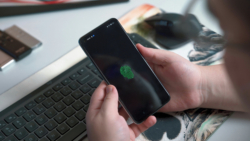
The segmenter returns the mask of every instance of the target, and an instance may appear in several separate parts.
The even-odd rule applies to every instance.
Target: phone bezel
[[[126,35],[130,42],[133,44],[133,43],[126,33],[122,26],[118,20],[114,18],[112,18],[110,19],[94,29],[80,38],[79,41],[79,43],[82,48],[86,54],[90,59],[91,61],[95,66],[101,74],[104,79],[108,85],[110,85],[109,81],[107,79],[100,69],[99,68],[89,53],[85,47],[84,43],[86,38],[94,34],[93,32],[94,32],[99,28],[103,26],[106,26],[106,24],[112,22],[112,21],[118,23],[121,28]],[[166,104],[170,101],[170,96],[168,92],[162,84],[156,75],[151,68],[142,55],[135,46],[134,47],[137,51],[148,67],[154,76],[155,76],[159,83],[163,88],[167,94],[169,99],[157,109],[153,112],[148,114],[145,114],[141,120],[137,121],[132,115],[123,103],[119,96],[119,102],[123,107],[129,116],[130,116],[134,123],[139,124],[141,123],[149,117],[149,116],[154,114],[155,113]]]

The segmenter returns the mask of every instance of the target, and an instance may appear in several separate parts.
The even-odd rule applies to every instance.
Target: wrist
[[[245,111],[245,110],[243,106],[242,101],[239,96],[236,92],[225,70],[224,65],[216,65],[214,66],[199,66],[201,72],[200,93],[202,101],[200,107],[205,108],[219,109],[237,111]]]
[[[222,70],[222,66],[220,65],[216,65],[214,66],[198,66],[200,67],[201,75],[201,82],[200,93],[202,98],[202,102],[201,107],[204,108],[223,109],[225,108],[224,102],[225,94],[225,80],[224,74]]]
[[[207,82],[206,68],[203,66],[197,66],[198,70],[199,68],[200,76],[200,80],[198,90],[198,92],[200,96],[200,106],[198,107],[205,107],[203,106],[207,105],[208,97],[208,83],[207,85],[208,81]]]
[[[198,67],[200,71],[200,78],[199,89],[199,93],[201,98],[201,102],[200,107],[207,107],[208,103],[208,92],[209,94],[208,83],[207,76],[208,76],[206,71],[207,68],[203,66],[198,66]]]

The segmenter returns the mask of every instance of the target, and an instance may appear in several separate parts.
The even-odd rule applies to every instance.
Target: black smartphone
[[[106,82],[113,85],[117,88],[119,95],[119,100],[121,104],[132,119],[135,123],[139,124],[145,120],[168,102],[169,102],[170,98],[169,94],[152,70],[143,57],[134,45],[117,19],[112,18],[90,32],[80,38],[79,42],[82,48],[86,54],[92,61],[95,66],[96,66]]]

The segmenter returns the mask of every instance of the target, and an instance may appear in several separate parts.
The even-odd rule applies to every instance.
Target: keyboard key
[[[13,114],[10,115],[5,118],[5,120],[8,124],[9,123],[13,121],[18,117]]]
[[[61,89],[62,87],[63,89],[63,85],[60,83],[56,85],[53,87],[53,90],[57,91]]]
[[[0,131],[0,141],[3,141],[5,137]]]
[[[16,130],[14,126],[10,124],[6,126],[2,129],[2,131],[6,136],[8,136],[15,132]]]
[[[51,108],[45,112],[45,115],[49,118],[55,117],[54,116],[58,113],[52,108]]]
[[[59,93],[57,93],[53,95],[52,98],[55,102],[57,102],[61,100],[62,98],[63,100],[63,96]]]
[[[45,111],[46,110],[44,106],[40,105],[38,105],[32,110],[38,115],[39,115]]]
[[[100,75],[100,72],[96,69],[92,69],[92,72],[96,74],[96,75]]]
[[[17,137],[15,137],[12,135],[10,136],[3,141],[19,141],[15,138]]]
[[[39,104],[40,103],[46,99],[47,98],[43,95],[38,96],[36,99],[35,97],[35,102]]]
[[[59,112],[65,109],[67,107],[61,102],[59,102],[53,107]]]
[[[14,113],[18,116],[20,116],[27,112],[27,110],[23,107],[21,108]],[[1,129],[1,128],[0,127],[0,129]]]
[[[51,89],[50,89],[43,94],[47,97],[48,97],[54,94],[54,91]]]
[[[32,120],[36,117],[35,113],[31,112],[33,111],[29,111],[22,116],[24,117],[27,122],[28,120],[28,122]]]
[[[92,98],[88,95],[84,95],[81,99],[81,100],[84,104],[88,104],[90,102],[90,98]]]
[[[42,103],[47,109],[54,105],[56,103],[51,99],[49,98],[47,99]]]
[[[17,119],[13,122],[14,126],[18,129],[22,127],[26,124],[26,122],[23,118],[19,118]]]
[[[68,86],[73,90],[75,90],[79,88],[80,86],[76,81],[74,82],[73,82]]]
[[[57,123],[60,124],[67,119],[66,116],[61,113],[60,113],[56,116],[54,117],[56,118],[54,118]]]
[[[78,90],[77,90],[71,94],[75,99],[78,99],[83,96],[83,93]]]
[[[5,125],[6,127],[6,122],[2,120],[1,122],[0,120],[0,129],[2,129]]]
[[[66,122],[70,127],[73,127],[78,123],[80,122],[74,117],[69,118]]]
[[[38,104],[45,100],[47,98],[43,95],[38,96],[36,99],[35,97],[35,102],[39,103]]]
[[[35,134],[40,138],[41,138],[47,134],[49,132],[43,127],[41,127],[35,131]]]
[[[92,89],[88,94],[91,96],[92,96],[95,90],[96,89]]]
[[[89,105],[87,105],[82,109],[87,112]]]
[[[61,125],[57,127],[57,131],[62,135],[66,133],[68,131],[69,131],[70,128],[64,123],[62,124]]]
[[[91,90],[91,87],[86,84],[84,85],[79,89],[84,93],[85,93],[85,94]]]
[[[96,68],[92,62],[88,64],[87,67],[87,68],[92,69],[96,69]]]
[[[26,130],[29,130],[27,131],[32,132],[38,128],[38,125],[33,121],[30,122],[25,125]]]
[[[65,86],[71,83],[72,82],[71,79],[67,78],[65,79],[61,82],[64,86]]]
[[[79,124],[73,128],[71,129],[73,130],[71,130],[65,134],[66,135],[62,137],[64,138],[61,138],[57,141],[70,141],[74,139],[84,132],[85,130],[86,132],[86,127],[84,123],[81,123]]]
[[[70,88],[66,87],[63,88],[63,90],[62,88],[60,92],[65,96],[66,96],[72,92],[72,90]]]
[[[72,105],[74,109],[78,111],[83,107],[84,107],[84,104],[80,101],[75,102],[73,105]]]
[[[76,80],[82,85],[86,83],[90,80],[94,78],[94,76],[92,74],[88,73],[87,73],[83,75]]]
[[[22,128],[18,130],[17,129],[17,133],[16,131],[14,135],[20,140],[27,136],[28,134],[28,132],[23,128]]]
[[[39,140],[40,141],[50,141],[46,138],[48,137],[45,137]]]
[[[81,121],[85,118],[86,114],[86,112],[85,112],[81,110],[82,111],[77,112],[77,114],[75,114],[76,118],[80,121]]]
[[[73,80],[77,79],[80,75],[77,73],[75,73],[73,74],[69,77]]]
[[[38,116],[35,120],[39,125],[41,125],[47,122],[48,120],[46,116],[42,114],[43,115]]]
[[[69,117],[73,115],[75,112],[75,110],[73,108],[69,107],[63,111],[64,114]]]
[[[53,141],[57,140],[60,136],[60,134],[55,130],[51,132],[46,136],[52,141]],[[65,141],[66,141],[66,140],[65,139]]]
[[[24,106],[29,110],[35,107],[36,105],[37,104],[33,101],[29,102],[29,103]]]
[[[97,88],[101,82],[101,81],[96,78],[93,79],[89,82],[87,83],[93,88]]]
[[[67,96],[67,97],[63,99],[63,101],[66,105],[70,106],[69,105],[75,101],[71,96]]]
[[[53,120],[49,120],[51,121],[48,121],[45,125],[46,128],[50,131],[57,127],[59,125]]]
[[[27,136],[24,140],[25,141],[38,141],[38,138],[33,134],[31,134]]]
[[[88,71],[84,68],[81,69],[77,71],[77,72],[82,75],[83,74],[87,72]]]

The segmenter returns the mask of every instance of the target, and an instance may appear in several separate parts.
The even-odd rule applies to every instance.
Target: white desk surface
[[[132,9],[142,4],[147,3],[157,6],[168,12],[182,13],[186,4],[191,0],[130,0],[129,2],[107,5],[59,11],[19,16],[3,17],[0,18],[0,29],[3,30],[15,24],[28,32],[43,42],[43,45],[39,48],[35,50],[28,56],[21,61],[17,62],[0,73],[0,112],[4,109],[27,94],[76,63],[86,56],[78,46],[78,40],[80,37],[108,19],[112,17],[119,18]],[[228,119],[209,139],[209,141],[219,141],[223,140],[232,141],[238,140],[243,141],[250,139],[250,114],[236,113]],[[207,12],[204,0],[200,0],[195,6],[191,13],[195,14],[198,17],[199,21],[209,28],[219,33],[222,33],[216,20]],[[173,51],[181,54],[181,49]]]

